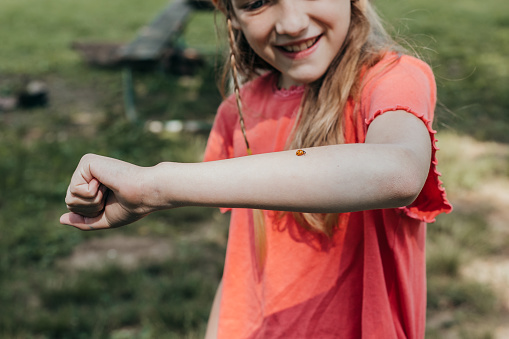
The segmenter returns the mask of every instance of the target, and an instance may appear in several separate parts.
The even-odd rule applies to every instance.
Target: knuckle
[[[82,156],[80,160],[80,164],[82,165],[91,163],[96,157],[97,159],[97,155],[91,153],[87,153]]]
[[[91,153],[87,153],[85,154],[81,157],[81,161],[84,161],[85,162],[91,159],[94,155]]]

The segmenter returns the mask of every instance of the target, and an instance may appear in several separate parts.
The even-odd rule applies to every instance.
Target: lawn
[[[208,133],[151,133],[146,127],[149,121],[191,120],[209,124],[221,99],[216,87],[219,48],[214,28],[214,13],[198,13],[192,16],[180,43],[198,49],[208,61],[194,76],[175,76],[159,71],[134,74],[134,90],[140,121],[134,124],[127,121],[123,104],[122,71],[90,68],[70,46],[74,41],[89,42],[126,43],[134,38],[139,28],[166,6],[167,1],[99,0],[1,0],[0,5],[0,97],[8,97],[32,80],[43,81],[49,88],[49,106],[0,112],[0,306],[0,338],[202,338],[212,297],[221,275],[227,232],[227,218],[214,209],[188,208],[155,214],[129,227],[106,232],[84,233],[58,224],[59,215],[65,211],[64,196],[71,173],[83,153],[94,152],[149,166],[165,160],[193,162],[200,161]],[[509,2],[461,0],[442,2],[438,0],[376,2],[392,30],[409,50],[415,50],[434,68],[440,99],[435,127],[439,132],[439,166],[455,212],[441,217],[428,230],[428,315],[427,338],[504,338],[505,324],[509,323],[509,302],[502,293],[509,288],[496,274],[509,260],[509,233],[506,229],[509,206],[509,45]]]

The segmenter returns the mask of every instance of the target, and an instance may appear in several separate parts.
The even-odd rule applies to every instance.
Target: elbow
[[[419,164],[419,162],[414,160],[409,152],[402,152],[403,156],[400,157],[400,161],[395,162],[397,168],[393,168],[392,175],[390,175],[391,179],[389,181],[391,188],[387,190],[391,197],[389,200],[394,205],[390,207],[401,207],[410,205],[415,201],[421,192],[427,178],[429,167],[425,168],[423,164]]]
[[[402,207],[410,205],[416,200],[420,193],[424,184],[417,178],[409,179],[411,178],[400,179],[400,180],[395,186],[395,188],[392,194],[394,206],[391,207]]]

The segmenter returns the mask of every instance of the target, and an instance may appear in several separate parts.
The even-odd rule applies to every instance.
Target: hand
[[[144,183],[145,169],[122,161],[96,155],[89,154],[82,157],[73,175],[66,196],[65,201],[70,212],[61,216],[60,220],[62,224],[70,225],[82,230],[93,230],[118,227],[126,225],[140,219],[150,213],[152,209],[144,205],[144,199],[149,189]]]

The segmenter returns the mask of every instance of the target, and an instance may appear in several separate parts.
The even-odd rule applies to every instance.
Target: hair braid
[[[252,155],[253,154],[248,141],[243,115],[241,98],[240,93],[239,77],[237,65],[235,38],[230,17],[228,18],[227,23],[230,51],[230,55],[229,62],[230,60],[231,77],[233,81],[233,89],[237,105],[240,125],[246,146],[248,155]],[[255,247],[258,267],[261,272],[264,268],[267,250],[266,245],[266,234],[263,210],[253,209],[253,218],[255,242]]]
[[[231,77],[233,81],[234,88],[233,89],[235,95],[238,111],[240,123],[241,130],[243,135],[247,150],[248,155],[252,155],[252,151],[249,144],[246,133],[244,120],[242,107],[242,103],[240,95],[240,91],[239,78],[237,64],[237,59],[235,55],[236,48],[234,43],[235,39],[233,31],[232,23],[230,18],[227,19],[230,51],[230,57]]]

